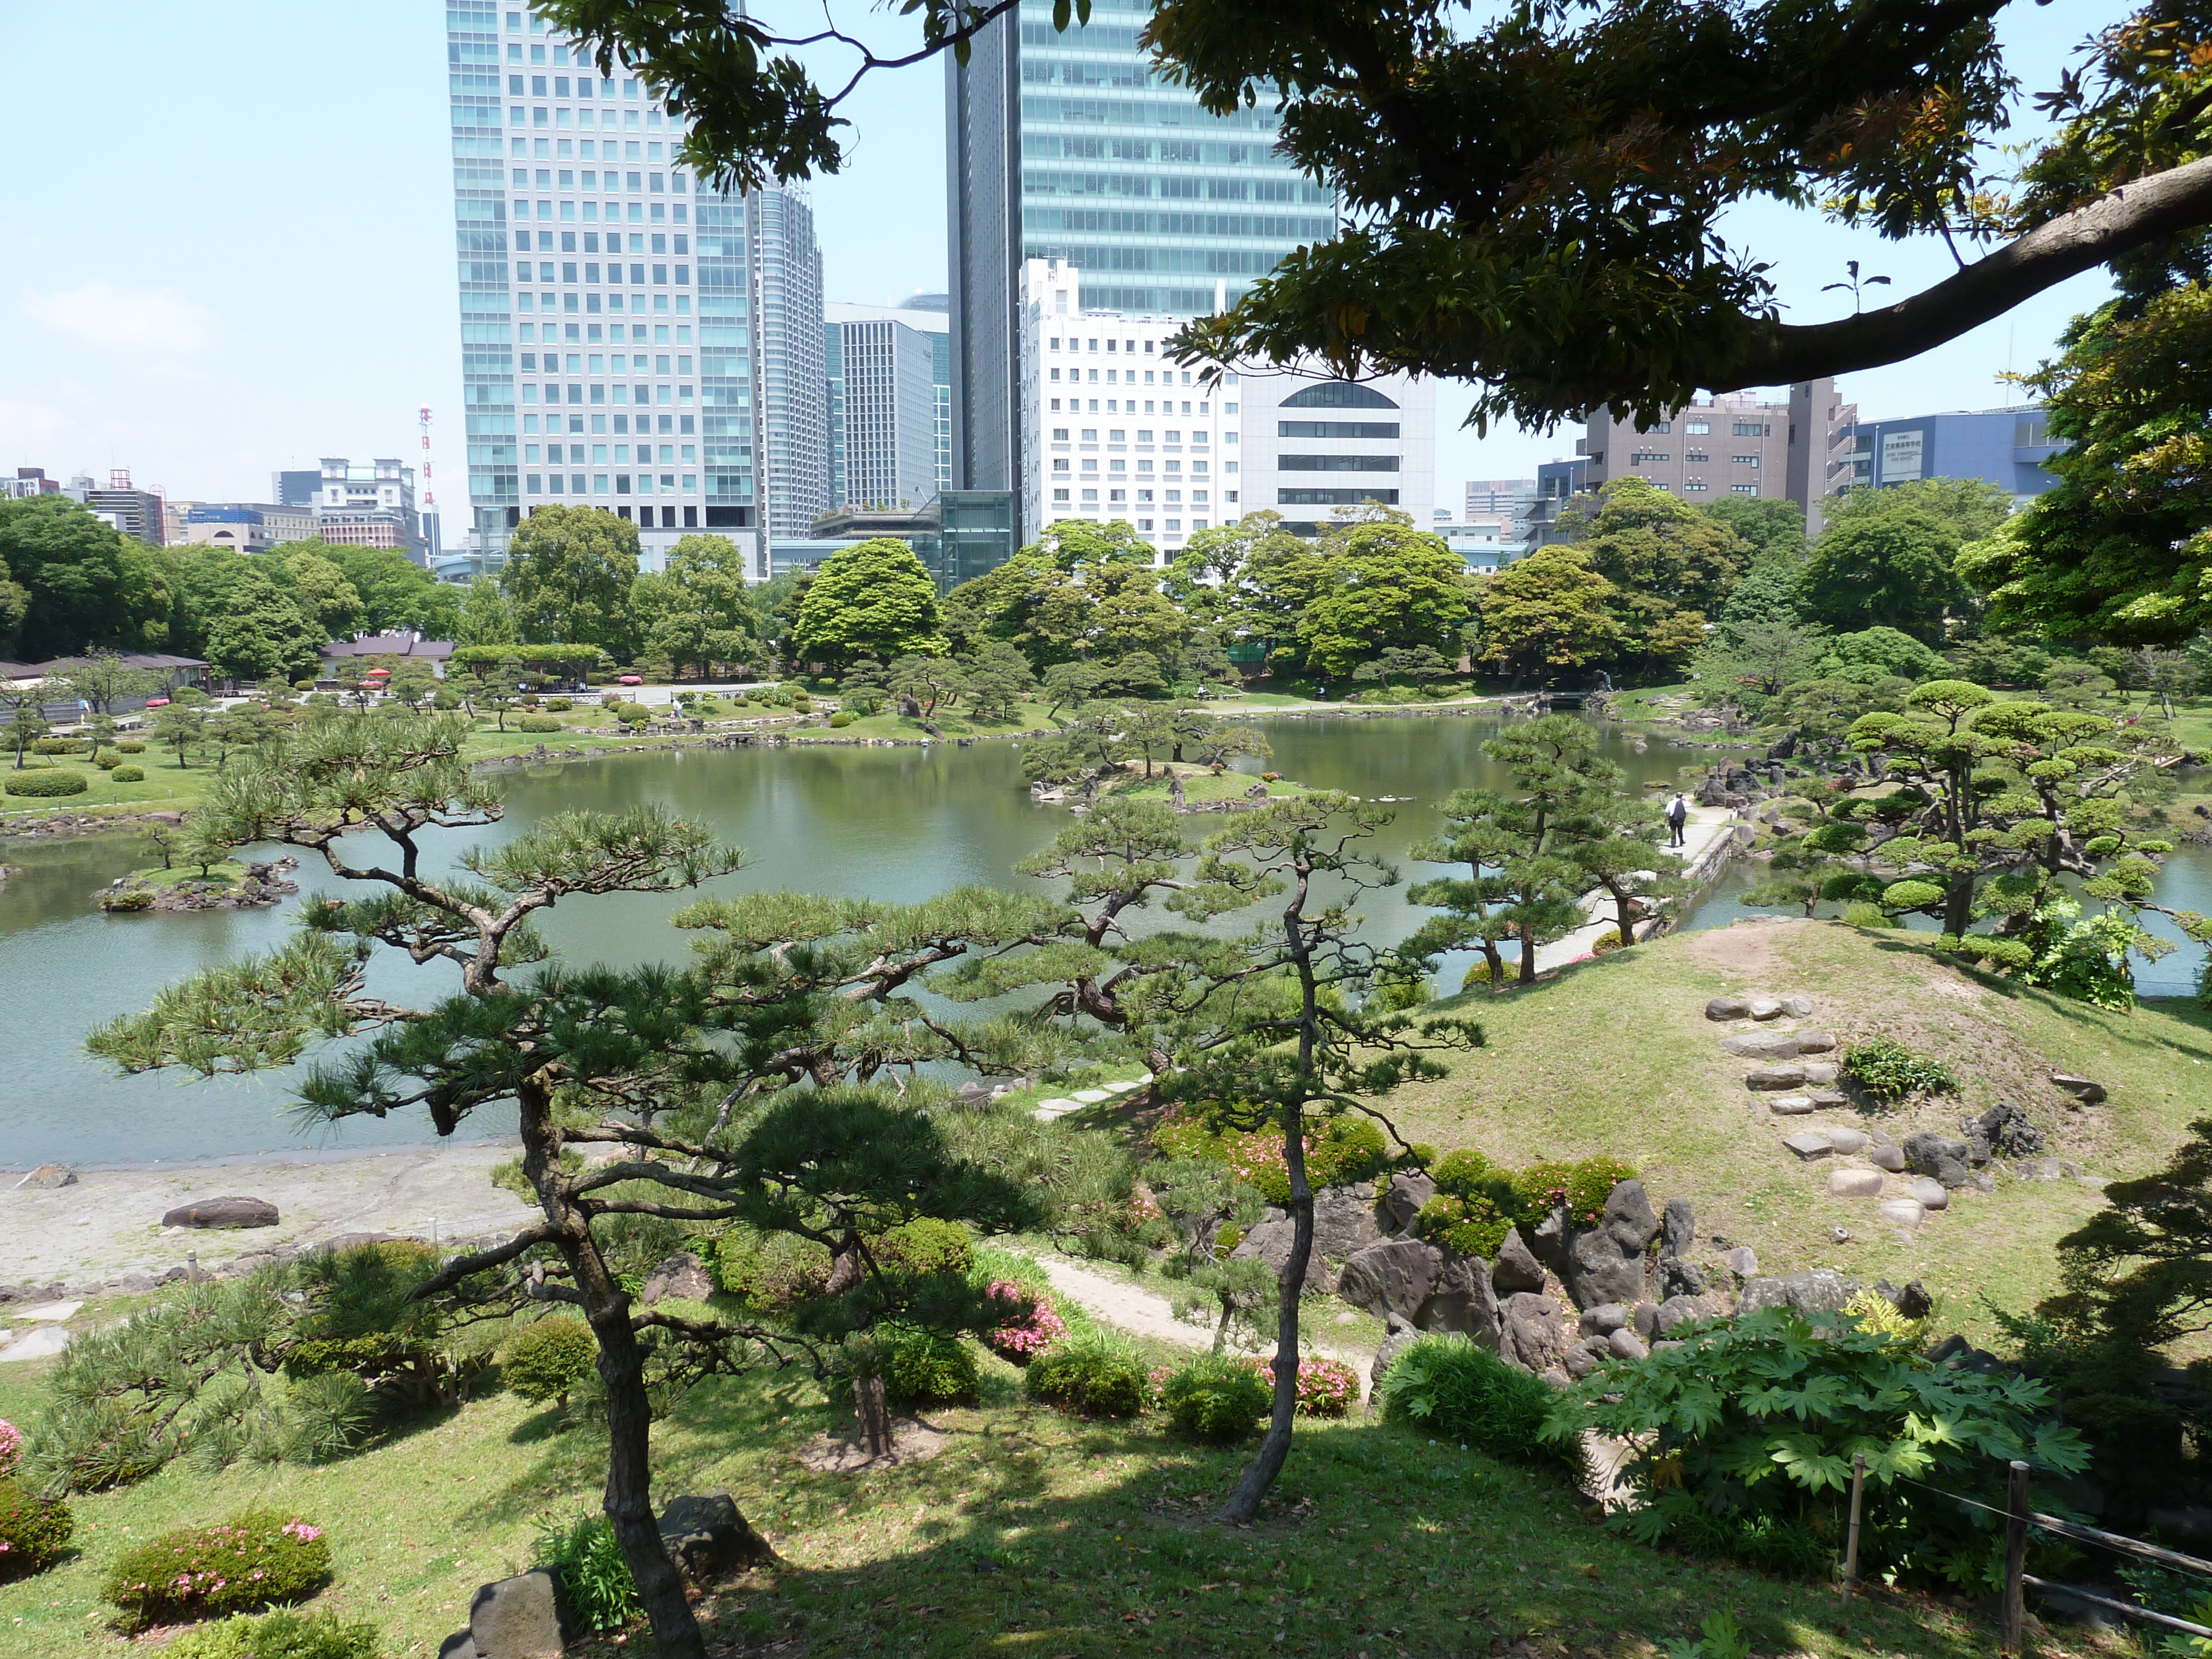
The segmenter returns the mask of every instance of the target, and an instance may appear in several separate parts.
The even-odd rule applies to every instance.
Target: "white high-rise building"
[[[1019,359],[1023,409],[1035,411],[1022,438],[1024,533],[1032,534],[1058,520],[1126,520],[1166,559],[1181,550],[1192,533],[1263,509],[1280,513],[1293,532],[1315,535],[1337,508],[1373,501],[1406,511],[1425,527],[1435,495],[1435,399],[1432,384],[1401,375],[1353,384],[1321,374],[1273,368],[1229,375],[1212,388],[1164,354],[1182,319],[1085,308],[1079,270],[1055,261],[1032,258],[1024,265]]]
[[[825,306],[825,354],[830,364],[832,495],[836,507],[919,507],[941,492],[943,372],[947,358],[945,313],[833,303]]]
[[[495,568],[523,514],[548,503],[605,507],[639,525],[649,568],[686,530],[713,529],[744,544],[765,577],[769,524],[806,526],[829,505],[827,416],[822,396],[820,260],[804,198],[775,190],[744,199],[700,191],[676,156],[688,129],[635,75],[605,76],[531,10],[476,0],[449,0],[447,21],[472,561]]]

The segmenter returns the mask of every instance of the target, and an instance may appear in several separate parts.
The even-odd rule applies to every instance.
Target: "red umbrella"
[[[641,677],[635,675],[624,675],[618,677],[618,684],[625,685],[638,685],[643,684]]]
[[[389,678],[391,671],[379,667],[367,672],[367,678]]]

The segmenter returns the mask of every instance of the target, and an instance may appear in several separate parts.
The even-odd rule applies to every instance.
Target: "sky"
[[[420,459],[419,408],[431,407],[434,483],[454,532],[466,521],[443,7],[421,0],[371,8],[285,0],[100,0],[67,7],[10,7],[0,82],[0,152],[15,155],[0,280],[0,466],[40,465],[53,477],[127,466],[136,483],[184,499],[265,500],[272,471],[332,455]],[[943,71],[937,64],[872,80],[853,102],[848,168],[811,186],[828,299],[880,305],[945,286]],[[1997,377],[2049,356],[2059,329],[2107,292],[2102,275],[2090,272],[1916,360],[1844,378],[1843,392],[1869,419],[2020,402]],[[1849,308],[1849,296],[1820,293],[1853,256],[1907,294],[1952,268],[1941,243],[1893,245],[1781,208],[1753,207],[1729,226],[1730,234],[1775,264],[1788,319],[1818,320]],[[1472,393],[1448,385],[1439,393],[1438,503],[1456,504],[1466,479],[1530,477],[1537,461],[1571,453],[1576,433],[1459,430]],[[2000,19],[2027,91],[2049,87],[2081,36],[2125,12],[2124,0],[2016,1]],[[817,20],[817,11],[769,4],[754,15]],[[59,66],[98,65],[93,82]]]

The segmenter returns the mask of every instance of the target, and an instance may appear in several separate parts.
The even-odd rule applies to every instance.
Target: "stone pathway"
[[[1068,1097],[1050,1098],[1041,1101],[1033,1110],[1032,1115],[1041,1121],[1049,1122],[1089,1105],[1099,1103],[1139,1090],[1154,1080],[1152,1073],[1146,1072],[1135,1079],[1109,1082],[1101,1087],[1077,1090]]]
[[[1586,915],[1596,918],[1559,940],[1537,948],[1536,969],[1540,974],[1571,963],[1591,958],[1600,939],[1615,931],[1610,896],[1601,887],[1584,896],[1579,902]],[[1692,806],[1685,830],[1685,846],[1673,850],[1685,871],[1696,870],[1714,855],[1719,844],[1735,835],[1739,822],[1727,808]]]

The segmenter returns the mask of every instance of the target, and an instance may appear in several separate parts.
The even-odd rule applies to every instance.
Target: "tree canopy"
[[[906,655],[943,655],[951,648],[940,628],[936,587],[926,567],[905,542],[881,536],[842,549],[826,560],[800,602],[791,639],[798,657],[838,665],[861,655],[885,661]]]
[[[631,589],[638,574],[641,542],[635,525],[615,514],[588,507],[550,506],[538,507],[524,519],[510,542],[507,561],[501,572],[501,585],[513,604],[520,632],[530,642],[559,641],[596,645],[625,659],[634,647],[634,627],[629,607]]]
[[[139,652],[167,648],[176,597],[162,551],[129,539],[73,499],[47,495],[0,501],[0,646],[9,656],[35,661],[100,648]]]

